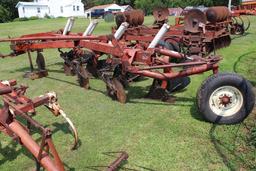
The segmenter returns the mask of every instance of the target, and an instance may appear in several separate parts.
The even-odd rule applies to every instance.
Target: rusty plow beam
[[[107,171],[115,171],[119,168],[122,163],[123,162],[127,160],[128,160],[129,156],[127,152],[123,151],[122,151],[116,160],[111,163],[106,170]]]
[[[55,41],[62,40],[71,41],[88,40],[104,40],[108,41],[109,39],[108,40],[107,36],[71,36],[73,35],[67,36],[63,35],[59,35],[57,36],[45,36],[39,37],[41,36],[35,37],[22,37],[18,38],[4,39],[0,39],[0,42],[20,42],[41,41]]]
[[[41,150],[40,146],[36,143],[24,128],[25,127],[21,126],[19,122],[15,121],[13,121],[13,122],[9,124],[10,129],[12,130],[14,134],[18,136],[20,140],[24,147],[25,147],[32,153],[35,158],[38,158],[40,150]],[[47,170],[50,171],[64,171],[64,167],[59,157],[55,160],[57,162],[55,163],[53,162],[49,156],[44,150],[42,153],[42,157],[43,156],[40,160],[37,161]],[[57,153],[53,155],[57,156]]]
[[[202,73],[208,71],[212,70],[214,73],[217,72],[218,68],[218,65],[216,64],[202,64],[204,65],[194,66],[177,72],[173,71],[172,72],[164,73],[157,71],[152,71],[150,70],[161,68],[159,67],[150,67],[143,69],[136,69],[130,68],[129,71],[130,72],[134,74],[138,74],[139,75],[148,77],[161,80],[167,80],[175,78],[184,77]],[[171,65],[167,66],[162,66],[165,68],[169,68]]]

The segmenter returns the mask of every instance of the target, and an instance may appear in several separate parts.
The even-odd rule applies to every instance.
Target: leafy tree
[[[10,21],[18,17],[18,11],[16,7],[16,6],[19,1],[20,0],[0,0],[0,22],[5,22]],[[22,1],[29,2],[29,0],[28,0],[24,0]]]
[[[10,21],[10,15],[8,11],[1,5],[0,6],[0,23],[4,23]]]
[[[134,2],[136,8],[139,8],[144,10],[146,14],[151,14],[153,9],[156,7],[180,7],[184,8],[188,6],[196,6],[203,5],[208,7],[213,6],[228,6],[228,4],[229,0],[213,0],[215,1],[209,0],[135,0],[135,4]],[[232,0],[232,5],[239,5],[241,2],[241,0]]]
[[[144,10],[146,14],[152,14],[152,10],[156,7],[181,7],[183,8],[187,6],[200,6],[198,5],[213,6],[223,5],[227,6],[229,0],[177,0],[82,0],[82,1],[85,5],[85,9],[87,9],[92,7],[96,5],[100,5],[105,4],[114,3],[122,5],[126,5],[128,4],[132,6],[133,7],[139,8]],[[18,17],[18,11],[15,7],[16,5],[20,0],[0,0],[0,22],[7,22],[12,20]],[[237,5],[242,2],[240,0],[232,0],[232,5]],[[34,0],[22,0],[28,2]]]

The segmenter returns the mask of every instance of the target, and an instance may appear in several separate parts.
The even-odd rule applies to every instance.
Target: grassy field
[[[92,170],[91,166],[105,166],[112,162],[115,158],[104,155],[104,152],[126,150],[130,156],[128,162],[123,165],[123,169],[128,168],[141,171],[193,170],[251,170],[256,169],[256,153],[254,148],[248,144],[248,132],[247,127],[254,124],[256,111],[243,124],[231,126],[218,126],[205,122],[198,112],[195,103],[196,92],[201,83],[210,73],[206,73],[192,77],[192,82],[187,90],[175,95],[177,99],[175,105],[142,98],[146,95],[152,80],[148,79],[142,82],[134,83],[129,89],[129,99],[127,104],[123,105],[110,99],[106,94],[105,84],[99,80],[91,80],[91,90],[86,91],[78,86],[75,77],[68,77],[63,74],[62,66],[63,62],[58,56],[57,50],[46,50],[44,53],[49,71],[49,77],[33,81],[21,78],[24,72],[29,70],[27,56],[22,56],[0,60],[0,79],[17,79],[19,83],[29,85],[28,96],[34,97],[50,90],[56,91],[59,96],[59,102],[78,128],[81,145],[76,151],[68,150],[73,140],[62,118],[56,118],[43,108],[38,109],[40,114],[34,118],[54,130],[53,139],[67,170],[76,170],[83,171]],[[221,64],[221,71],[236,72],[241,73],[256,86],[256,17],[251,17],[252,25],[246,36],[234,38],[231,46],[218,52],[224,58]],[[31,170],[35,167],[30,154],[1,133],[0,138],[0,170]],[[0,24],[0,38],[13,37],[24,34],[57,30],[64,27],[67,19],[47,19],[30,21]],[[101,22],[97,28],[95,34],[110,34],[110,28],[114,23]],[[74,32],[83,32],[88,24],[88,20],[78,19],[75,24]],[[0,53],[7,53],[9,49],[7,44],[0,44]],[[153,22],[152,17],[147,17],[145,22],[149,25]],[[95,170],[105,170],[101,167],[96,167]]]

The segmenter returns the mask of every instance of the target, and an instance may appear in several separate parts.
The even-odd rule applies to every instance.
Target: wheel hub
[[[224,86],[216,89],[211,95],[209,100],[209,104],[212,111],[217,115],[226,117],[231,116],[235,114],[242,108],[243,102],[243,96],[241,92],[236,88],[232,86]]]
[[[232,97],[229,96],[225,94],[223,97],[220,97],[221,102],[219,103],[222,105],[226,107],[231,104],[232,104]]]

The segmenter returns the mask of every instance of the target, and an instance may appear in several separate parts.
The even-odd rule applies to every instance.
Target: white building
[[[34,2],[19,2],[16,6],[17,9],[18,7],[19,18],[23,18],[27,17],[27,18],[35,16],[42,18],[46,16],[47,15],[53,17],[61,17],[80,16],[84,16],[84,4],[79,0],[34,0]]]

